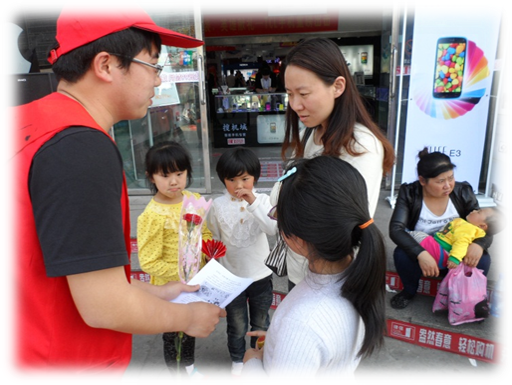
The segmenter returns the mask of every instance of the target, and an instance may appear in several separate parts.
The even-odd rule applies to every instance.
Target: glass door
[[[190,49],[162,46],[159,63],[165,67],[161,74],[162,84],[156,89],[152,104],[144,118],[136,120],[119,122],[113,128],[113,134],[123,159],[129,194],[149,194],[146,183],[144,167],[144,159],[149,148],[159,142],[172,140],[180,143],[189,151],[192,160],[193,184],[189,188],[194,191],[205,193],[211,190],[208,138],[203,63],[203,47]],[[198,8],[182,9],[174,12],[148,12],[157,24],[181,33],[202,39],[201,16]]]

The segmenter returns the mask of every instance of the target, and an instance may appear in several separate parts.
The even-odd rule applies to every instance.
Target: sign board
[[[494,363],[498,363],[498,348],[497,344],[491,341],[476,337],[454,332],[410,323],[392,319],[388,319],[387,322],[388,337],[394,338],[399,340],[424,347],[450,352],[471,358],[487,362]]]
[[[257,115],[257,137],[258,143],[262,144],[277,143],[283,143],[285,135],[285,114],[272,114],[266,115]]]
[[[411,182],[417,180],[416,166],[418,160],[417,155],[424,147],[428,147],[430,152],[439,151],[448,155],[456,166],[455,174],[456,180],[469,182],[475,191],[478,187],[486,134],[493,72],[500,26],[500,14],[498,9],[461,9],[456,23],[438,23],[438,14],[430,4],[417,4],[415,11],[408,107],[407,112],[402,182]]]
[[[313,14],[281,15],[271,16],[264,12],[257,12],[234,14],[213,15],[203,14],[204,26],[204,34],[206,38],[229,36],[266,35],[291,34],[311,32],[334,31],[338,31],[338,10],[327,10],[322,13]]]
[[[327,3],[280,3],[275,2],[271,3],[268,3],[268,16],[280,16],[303,15],[317,15],[327,13]]]

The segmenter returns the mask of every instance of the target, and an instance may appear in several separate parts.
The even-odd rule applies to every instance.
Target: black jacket
[[[419,218],[423,200],[423,193],[421,184],[417,181],[409,184],[407,183],[402,184],[399,191],[396,203],[389,225],[389,233],[390,237],[397,246],[405,251],[409,257],[416,259],[419,254],[425,250],[422,246],[409,235],[406,230],[413,230]],[[450,197],[460,217],[465,219],[468,214],[474,210],[480,208],[478,202],[470,184],[466,182],[456,182]],[[473,242],[481,246],[484,250],[488,249],[492,243],[492,236],[487,236],[477,239]]]

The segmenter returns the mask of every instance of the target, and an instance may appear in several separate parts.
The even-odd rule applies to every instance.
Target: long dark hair
[[[320,156],[315,158],[298,160],[293,165],[298,169],[295,173],[283,180],[277,204],[277,213],[278,227],[281,233],[288,237],[295,236],[307,242],[310,258],[318,258],[333,262],[354,257],[355,250],[359,248],[354,259],[344,273],[345,282],[342,287],[341,295],[350,301],[362,318],[365,325],[365,337],[358,355],[366,356],[371,354],[375,348],[382,344],[385,327],[385,284],[386,258],[383,237],[376,225],[372,224],[362,230],[359,226],[370,220],[368,208],[366,186],[364,180],[358,171],[348,163],[336,157],[328,156]]]
[[[346,80],[345,90],[341,96],[335,99],[334,108],[329,118],[328,126],[321,139],[324,147],[323,155],[340,156],[343,150],[353,156],[363,155],[355,150],[354,125],[359,123],[367,127],[383,145],[384,151],[383,169],[385,174],[390,171],[395,160],[394,149],[380,129],[373,121],[365,106],[339,47],[333,41],[326,38],[312,38],[303,41],[293,48],[286,56],[286,69],[291,65],[311,71],[327,85],[332,85],[337,77],[342,76]],[[286,131],[281,153],[283,160],[286,160],[288,149],[293,149],[297,158],[303,157],[304,151],[304,144],[300,142],[299,131],[299,121],[297,113],[288,107],[286,111]]]

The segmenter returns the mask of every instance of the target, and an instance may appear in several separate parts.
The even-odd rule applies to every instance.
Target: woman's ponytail
[[[341,295],[351,302],[362,318],[365,325],[365,336],[359,355],[366,356],[370,355],[374,349],[381,346],[385,329],[385,283],[386,261],[384,242],[380,231],[374,223],[364,229],[354,228],[354,238],[359,239],[359,248],[356,253],[354,260],[345,272],[346,279],[342,287]]]

